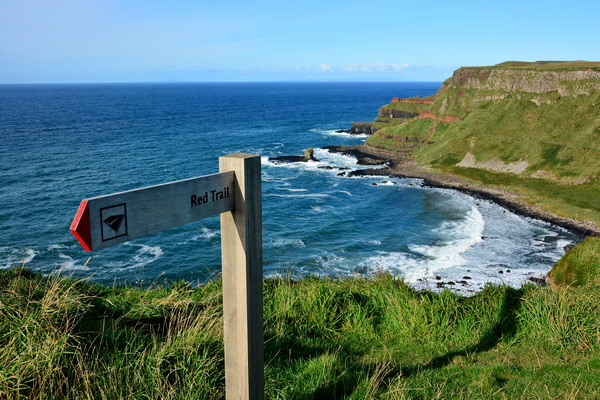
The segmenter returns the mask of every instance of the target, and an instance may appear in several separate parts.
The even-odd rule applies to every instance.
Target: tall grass
[[[548,280],[555,285],[584,286],[588,286],[592,288],[600,289],[600,237],[588,237],[583,242],[572,248],[563,256],[559,262],[554,265],[548,276]]]
[[[595,398],[600,377],[600,293],[590,289],[554,291],[530,285],[518,290],[500,286],[488,286],[476,296],[463,298],[446,291],[439,294],[414,291],[402,281],[383,274],[373,279],[268,279],[264,288],[266,397],[279,399],[526,398]],[[221,288],[218,281],[194,289],[182,282],[145,289],[133,287],[107,287],[61,277],[42,277],[21,269],[0,271],[0,398],[17,399],[224,399]]]

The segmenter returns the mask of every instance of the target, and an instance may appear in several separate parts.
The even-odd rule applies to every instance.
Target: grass
[[[556,265],[552,269],[548,275],[548,279],[556,285],[563,285],[580,287],[581,286],[586,286],[600,291],[600,237],[588,237],[586,240],[568,251]]]
[[[266,398],[271,399],[527,399],[548,398],[587,399],[597,397],[600,369],[600,291],[583,288],[552,290],[529,285],[517,290],[501,286],[488,286],[476,296],[465,298],[449,293],[415,292],[402,281],[383,273],[372,279],[268,279],[264,285]],[[62,277],[43,277],[21,269],[0,271],[0,398],[21,399],[59,398],[64,399],[224,399],[221,288],[218,281],[194,289],[182,282],[145,289],[133,287],[107,287]]]
[[[585,184],[569,186],[550,181],[519,176],[513,174],[497,172],[473,168],[462,168],[453,166],[437,167],[438,171],[461,176],[481,185],[490,185],[500,187],[522,195],[524,200],[531,204],[535,204],[557,215],[582,220],[590,220],[600,225],[600,186],[597,180],[592,181]]]
[[[398,125],[378,123],[379,130],[367,140],[367,145],[387,151],[411,154],[421,165],[443,172],[461,176],[484,185],[495,185],[522,194],[528,201],[556,214],[580,220],[590,220],[600,225],[600,148],[597,143],[600,136],[600,114],[596,111],[600,100],[600,93],[597,89],[584,96],[562,96],[557,92],[540,93],[510,92],[503,90],[453,88],[446,84],[435,96],[435,102],[426,109],[435,114],[456,116],[461,119],[450,124],[430,119],[411,120]],[[474,168],[465,168],[456,166],[470,152],[478,163],[496,159],[504,163],[526,162],[526,169],[518,175]],[[536,63],[534,69],[544,68],[573,67],[578,63]],[[526,68],[530,64],[508,63],[508,67]],[[404,107],[405,103],[393,103],[393,107]]]
[[[585,61],[541,61],[531,62],[509,61],[498,64],[497,65],[481,67],[463,67],[463,69],[521,69],[545,71],[563,71],[574,70],[589,69],[600,70],[600,62],[594,61]]]

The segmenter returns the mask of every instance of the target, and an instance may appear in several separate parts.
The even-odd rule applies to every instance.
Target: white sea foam
[[[142,267],[153,262],[158,260],[164,253],[160,246],[151,246],[142,244],[138,244],[126,243],[127,245],[135,247],[139,247],[136,253],[128,263],[128,267],[125,269]]]
[[[26,264],[32,261],[36,256],[39,252],[36,251],[30,248],[29,248],[27,249],[26,250],[26,256],[23,260],[23,264]]]
[[[358,270],[377,271],[388,271],[394,275],[403,277],[407,282],[414,286],[423,288],[425,283],[433,281],[435,277],[441,274],[446,275],[452,270],[452,279],[457,279],[455,276],[456,270],[465,266],[466,262],[462,254],[481,241],[485,225],[484,219],[477,207],[473,206],[460,221],[445,221],[435,231],[440,238],[439,243],[425,244],[412,244],[408,245],[410,252],[379,252],[375,255],[367,258],[358,264]],[[466,290],[472,290],[474,281],[471,277],[468,283],[460,287]],[[435,285],[429,289],[437,289]]]
[[[52,244],[47,247],[48,252],[49,251],[57,250],[61,249],[65,249],[69,247],[68,246],[61,244]]]
[[[273,196],[274,197],[287,197],[291,198],[295,197],[302,198],[300,197],[313,198],[319,198],[330,197],[330,195],[328,194],[315,193],[313,194],[282,194],[273,193],[269,194],[264,194],[263,197]]]
[[[210,239],[220,234],[221,233],[217,230],[211,230],[210,228],[206,227],[202,227],[201,229],[201,233],[198,235],[193,236],[192,239],[194,241],[201,239]]]
[[[441,269],[463,265],[466,260],[460,255],[471,247],[482,240],[482,234],[484,229],[485,223],[483,216],[474,205],[468,212],[464,219],[460,221],[446,221],[438,228],[434,230],[439,236],[449,238],[440,245],[409,245],[409,249],[413,252],[424,256],[430,260],[428,267],[432,272],[436,272]]]
[[[29,248],[25,249],[24,255],[21,250],[7,247],[0,247],[0,253],[9,253],[6,255],[4,255],[6,262],[5,260],[4,266],[0,266],[0,268],[4,269],[8,269],[17,266],[22,266],[30,262],[40,253],[33,249]]]
[[[376,169],[385,167],[385,165],[361,165],[357,164],[357,159],[353,157],[338,153],[331,153],[324,149],[318,148],[314,150],[314,155],[320,162],[323,166],[327,166],[343,168],[360,169]],[[337,173],[338,171],[332,170]]]
[[[82,262],[62,253],[59,253],[59,257],[63,260],[60,265],[60,269],[63,271],[85,271],[91,269],[87,265],[87,261]]]
[[[324,206],[312,205],[311,207],[311,211],[314,213],[325,213],[330,211],[335,207],[329,206]]]
[[[336,153],[331,153],[324,149],[316,148],[314,151],[314,156],[318,161],[311,160],[306,162],[287,162],[283,163],[270,161],[268,157],[261,157],[261,164],[268,167],[293,169],[294,170],[316,170],[332,174],[338,174],[341,168],[358,169],[375,169],[382,168],[386,165],[358,165],[356,158]]]
[[[369,135],[365,134],[353,134],[346,132],[339,132],[339,130],[327,130],[311,129],[310,131],[314,133],[319,133],[328,136],[334,136],[352,138],[361,139],[365,139],[369,137]]]
[[[277,238],[277,239],[269,241],[268,240],[265,244],[266,247],[290,247],[303,248],[305,247],[305,243],[300,239],[293,239]]]

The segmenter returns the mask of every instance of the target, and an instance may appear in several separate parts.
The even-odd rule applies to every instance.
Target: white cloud
[[[355,64],[336,66],[328,64],[322,64],[318,66],[310,67],[312,66],[297,66],[292,69],[293,71],[304,72],[341,73],[371,73],[402,72],[412,68],[419,68],[419,66],[407,63],[403,64],[388,64],[384,63],[362,64]]]

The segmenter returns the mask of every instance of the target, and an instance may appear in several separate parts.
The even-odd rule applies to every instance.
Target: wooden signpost
[[[226,392],[227,399],[262,399],[264,395],[263,315],[262,292],[262,226],[261,165],[259,156],[240,153],[219,157],[219,173],[82,200],[70,229],[86,251],[95,251],[201,219],[220,214],[221,234]]]

